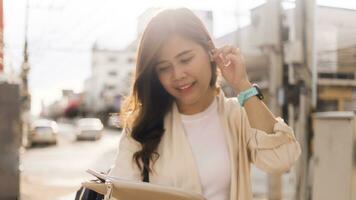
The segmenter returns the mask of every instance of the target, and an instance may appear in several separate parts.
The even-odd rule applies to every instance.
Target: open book
[[[86,171],[101,180],[105,180],[105,183],[99,183],[91,181],[83,182],[82,185],[87,188],[95,191],[106,196],[110,195],[110,196],[120,200],[204,200],[204,197],[200,194],[168,186],[161,185],[143,182],[138,182],[116,178],[97,172],[93,170],[88,170]]]

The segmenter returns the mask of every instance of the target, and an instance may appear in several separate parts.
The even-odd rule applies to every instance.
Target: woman
[[[250,83],[242,57],[238,49],[231,46],[225,46],[218,49],[214,47],[212,40],[201,21],[189,10],[185,8],[162,10],[148,24],[142,36],[139,46],[136,69],[132,91],[122,108],[122,116],[125,126],[120,143],[118,156],[114,167],[110,173],[111,176],[140,181],[145,179],[151,183],[167,185],[203,194],[207,200],[245,200],[252,199],[250,176],[250,163],[254,163],[258,168],[271,173],[280,173],[288,170],[297,159],[300,154],[300,147],[293,134],[293,130],[285,124],[281,118],[275,118],[262,101],[255,95],[259,92]],[[226,98],[216,84],[218,71],[234,90],[240,94],[239,98]]]

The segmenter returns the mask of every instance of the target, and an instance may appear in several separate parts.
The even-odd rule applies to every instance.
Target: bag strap
[[[147,168],[145,167],[143,167],[143,174],[144,176],[143,181],[148,183],[149,181],[149,173]],[[149,165],[149,160],[148,162],[148,167]]]

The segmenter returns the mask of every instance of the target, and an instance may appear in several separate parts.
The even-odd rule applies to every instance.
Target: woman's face
[[[161,83],[167,92],[174,97],[179,107],[180,106],[184,106],[189,107],[194,106],[198,106],[202,104],[206,104],[206,101],[209,101],[213,98],[209,98],[214,90],[210,87],[210,83],[212,75],[210,60],[207,51],[202,46],[195,42],[178,35],[174,35],[165,42],[160,51],[155,69]]]

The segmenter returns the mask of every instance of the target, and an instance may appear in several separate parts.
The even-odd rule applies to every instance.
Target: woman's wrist
[[[242,81],[234,87],[235,92],[239,93],[252,87],[252,85],[250,81],[248,80],[244,80],[246,81]]]

